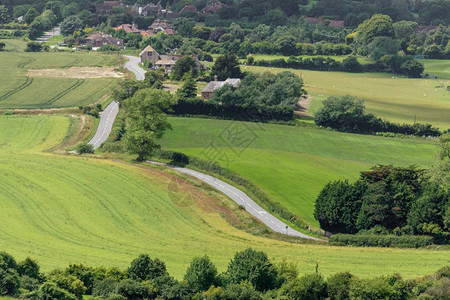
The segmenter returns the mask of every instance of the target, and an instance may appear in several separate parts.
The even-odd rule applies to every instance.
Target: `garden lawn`
[[[263,72],[267,71],[275,73],[286,71],[290,71],[303,77],[306,91],[313,96],[310,113],[314,114],[321,106],[321,102],[331,96],[351,95],[365,101],[367,111],[387,120],[402,123],[414,124],[414,120],[420,123],[429,123],[443,130],[450,129],[450,93],[445,88],[437,87],[438,83],[432,79],[411,79],[387,73],[359,73],[331,72],[262,67],[246,66],[242,70],[257,72]],[[450,80],[439,80],[446,86],[450,85]],[[442,70],[443,66],[437,69]]]
[[[340,133],[312,127],[297,127],[257,123],[189,118],[169,118],[174,130],[166,132],[161,145],[167,149],[178,151],[208,160],[212,160],[239,173],[252,181],[270,195],[272,199],[279,202],[311,224],[318,226],[318,222],[313,217],[315,199],[325,184],[332,180],[342,179],[357,180],[360,171],[366,170],[376,164],[393,164],[397,166],[407,166],[415,164],[422,167],[429,166],[433,161],[436,150],[433,142],[420,139],[397,139],[374,136]]]
[[[449,251],[339,247],[310,244],[294,244],[251,235],[233,227],[224,220],[223,215],[232,213],[211,196],[212,192],[197,186],[180,186],[172,175],[162,170],[115,161],[78,156],[57,155],[42,151],[52,147],[63,139],[73,119],[59,116],[0,116],[0,209],[2,213],[2,221],[0,227],[0,249],[12,254],[19,261],[28,256],[38,260],[44,272],[54,268],[63,268],[72,262],[95,266],[115,266],[126,268],[135,257],[142,253],[147,253],[166,262],[169,272],[180,280],[193,257],[208,254],[220,271],[224,271],[235,252],[250,247],[267,252],[270,258],[276,260],[286,259],[297,264],[301,274],[314,272],[317,263],[322,274],[328,276],[334,273],[347,270],[361,277],[370,277],[397,272],[408,278],[431,273],[450,262]],[[192,202],[184,201],[191,195]]]

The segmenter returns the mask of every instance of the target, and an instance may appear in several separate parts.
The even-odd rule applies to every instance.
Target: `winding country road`
[[[161,165],[172,168],[177,171],[194,177],[202,181],[215,188],[226,195],[238,204],[243,206],[247,211],[274,231],[283,234],[302,238],[317,241],[324,241],[324,240],[304,234],[291,228],[286,224],[275,217],[262,208],[245,193],[231,185],[219,179],[203,173],[190,169],[152,161],[146,161],[150,164]],[[118,111],[118,103],[112,102],[100,116],[100,124],[94,137],[89,143],[93,145],[96,150],[106,139],[110,134],[113,123]],[[126,68],[135,74],[137,80],[143,80],[145,76],[145,70],[138,65],[140,61],[138,57],[126,56],[129,60],[125,65]]]

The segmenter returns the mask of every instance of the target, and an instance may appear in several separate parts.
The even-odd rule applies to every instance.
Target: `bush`
[[[405,235],[401,236],[391,235],[383,235],[369,234],[371,235],[359,234],[354,235],[348,234],[335,234],[330,237],[330,243],[338,245],[351,245],[358,246],[381,247],[390,247],[411,248],[415,248],[424,247],[433,244],[433,237],[429,236],[421,236]]]
[[[41,52],[43,48],[42,49],[42,44],[38,42],[31,42],[27,43],[27,48],[26,46],[25,52]]]
[[[79,155],[85,154],[88,153],[94,153],[93,145],[91,144],[85,143],[87,144],[83,144],[79,146],[77,151]]]

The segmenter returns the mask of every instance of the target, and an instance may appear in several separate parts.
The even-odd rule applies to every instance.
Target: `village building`
[[[152,68],[155,69],[163,68],[167,74],[171,72],[175,66],[177,61],[181,58],[185,56],[190,56],[194,58],[197,63],[199,69],[203,66],[198,59],[198,55],[176,55],[178,54],[161,55],[156,51],[149,45],[140,53],[141,64],[148,60],[150,60],[152,64]]]
[[[86,45],[87,45],[91,46],[93,50],[96,50],[102,46],[107,45],[113,45],[118,47],[123,50],[124,48],[124,43],[122,39],[117,39],[113,37],[110,35],[99,32],[100,33],[96,33],[89,35],[86,39]]]
[[[227,84],[232,86],[236,89],[238,87],[241,81],[239,78],[228,78],[224,81],[218,81],[217,75],[214,76],[214,81],[209,82],[207,86],[201,91],[201,95],[203,99],[209,99],[214,93],[216,91],[222,87]]]
[[[167,19],[163,22],[162,23],[160,19],[156,19],[148,28],[148,31],[154,34],[156,34],[160,32],[163,32],[169,35],[172,35],[176,33],[172,24],[167,23]]]
[[[186,2],[184,7],[180,10],[180,13],[182,13],[186,11],[192,11],[197,12],[197,10],[195,6],[187,2]]]
[[[202,14],[207,15],[211,14],[215,14],[222,8],[225,6],[227,6],[219,1],[217,1],[205,7],[201,10]]]
[[[95,12],[97,13],[108,14],[112,14],[113,12],[113,8],[119,6],[121,2],[117,1],[104,1],[103,3],[99,4],[93,4],[95,8]]]
[[[112,28],[117,31],[122,29],[123,30],[127,33],[134,33],[139,34],[142,32],[138,28],[131,24],[123,24],[117,27]]]

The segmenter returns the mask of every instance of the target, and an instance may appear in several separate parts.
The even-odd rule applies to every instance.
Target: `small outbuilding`
[[[224,81],[218,81],[217,75],[214,76],[214,81],[209,82],[207,86],[201,91],[202,98],[205,99],[209,99],[214,93],[214,92],[222,87],[226,84],[228,84],[236,88],[238,87],[241,81],[239,78],[228,78]]]

